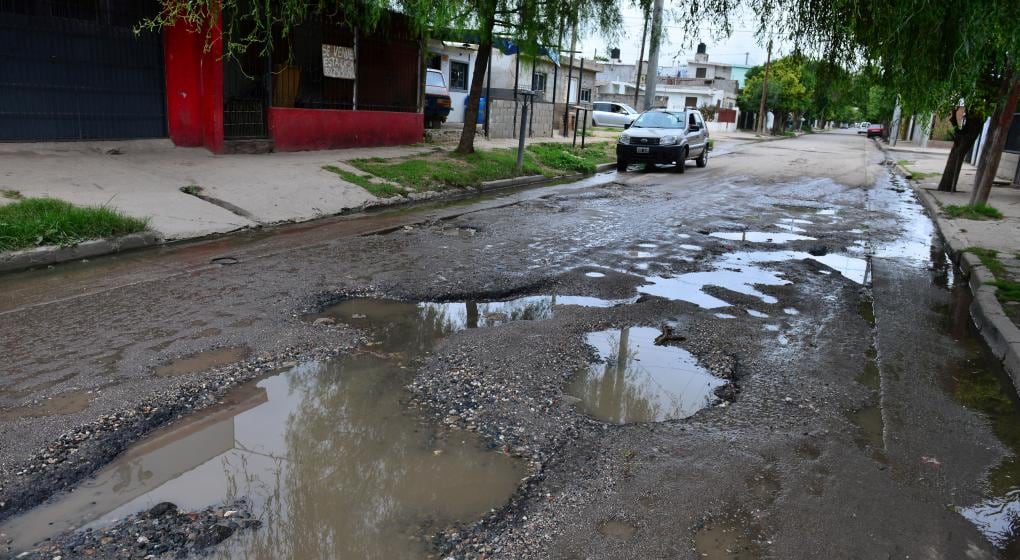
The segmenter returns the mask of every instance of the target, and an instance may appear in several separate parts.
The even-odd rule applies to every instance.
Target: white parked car
[[[628,105],[620,103],[610,102],[593,102],[593,109],[592,118],[594,126],[605,126],[624,127],[632,123],[637,117],[639,113]]]
[[[867,134],[870,123],[868,122],[861,122],[860,125],[857,130],[857,134]]]

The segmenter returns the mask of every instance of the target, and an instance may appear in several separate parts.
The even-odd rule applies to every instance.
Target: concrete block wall
[[[491,138],[513,138],[519,132],[522,102],[515,105],[513,100],[493,99],[491,103],[489,122]],[[529,115],[528,119],[531,123],[532,137],[550,137],[553,114],[553,103],[537,103],[529,107]],[[534,111],[534,119],[530,116]],[[516,130],[515,127],[515,114],[516,116]]]

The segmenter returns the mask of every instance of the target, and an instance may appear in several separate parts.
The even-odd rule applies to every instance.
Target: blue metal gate
[[[158,0],[0,0],[0,141],[149,138],[166,136],[165,84],[161,36],[157,33],[133,34],[132,26],[159,8]]]

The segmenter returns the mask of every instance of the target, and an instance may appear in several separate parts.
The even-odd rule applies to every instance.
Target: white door
[[[569,85],[567,102],[569,106],[570,105],[576,104],[578,99],[578,95],[577,88],[578,82],[577,78],[571,78]]]

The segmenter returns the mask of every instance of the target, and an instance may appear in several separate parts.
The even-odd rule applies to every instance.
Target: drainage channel
[[[76,489],[0,526],[0,532],[12,537],[6,551],[16,554],[68,530],[97,530],[166,501],[184,510],[198,510],[215,503],[246,499],[263,527],[241,533],[223,544],[226,557],[364,557],[419,558],[428,554],[428,535],[457,522],[469,522],[506,503],[528,472],[523,463],[489,447],[474,432],[448,431],[406,405],[415,364],[443,337],[462,329],[490,327],[510,321],[547,319],[558,304],[603,307],[634,302],[574,296],[529,296],[510,301],[415,303],[365,298],[347,300],[305,320],[340,321],[369,330],[372,340],[357,352],[328,361],[301,363],[230,391],[221,404],[199,412],[150,435]]]

